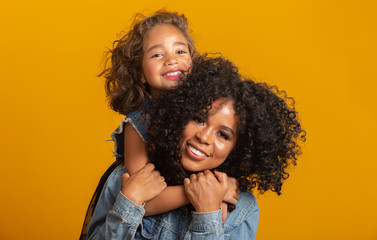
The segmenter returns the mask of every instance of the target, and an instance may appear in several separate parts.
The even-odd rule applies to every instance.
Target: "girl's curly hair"
[[[145,16],[140,13],[136,14],[134,21],[131,26],[130,31],[126,33],[118,40],[114,41],[113,48],[108,51],[108,57],[105,63],[105,70],[98,76],[104,76],[106,80],[105,84],[105,88],[110,107],[115,111],[125,115],[130,112],[135,110],[142,106],[148,94],[146,86],[141,82],[142,74],[142,68],[143,48],[146,37],[148,33],[154,26],[162,24],[170,24],[178,28],[186,38],[191,56],[194,62],[200,55],[195,48],[193,40],[191,37],[186,17],[175,12],[171,12],[164,10],[160,10],[149,16]]]
[[[288,178],[287,168],[291,164],[295,165],[297,158],[301,153],[299,141],[305,141],[305,132],[298,121],[293,99],[286,96],[286,93],[264,83],[257,83],[249,79],[243,79],[238,72],[237,68],[230,62],[220,57],[212,58],[204,56],[193,68],[186,80],[180,82],[176,89],[163,92],[160,97],[152,101],[148,109],[150,124],[148,132],[149,136],[147,146],[149,158],[165,178],[166,182],[170,185],[178,185],[183,183],[183,179],[191,174],[181,167],[181,138],[183,130],[190,120],[197,114],[203,113],[204,109],[210,109],[213,102],[219,99],[225,99],[233,101],[235,111],[238,117],[238,139],[234,148],[222,165],[216,168],[239,180],[241,192],[255,188],[262,193],[270,190],[280,195],[283,181]]]

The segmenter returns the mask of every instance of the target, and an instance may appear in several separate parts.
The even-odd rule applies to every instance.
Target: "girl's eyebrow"
[[[163,47],[162,44],[158,44],[156,45],[155,45],[149,48],[146,52],[147,53],[153,50],[154,49],[158,48],[162,48]],[[183,42],[175,42],[173,45],[174,47],[179,46],[188,46],[188,44]]]

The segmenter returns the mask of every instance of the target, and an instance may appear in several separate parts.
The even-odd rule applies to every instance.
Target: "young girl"
[[[184,184],[186,193],[192,205],[180,208],[164,214],[142,218],[145,212],[142,203],[154,197],[149,185],[144,182],[153,182],[158,190],[164,188],[163,178],[158,179],[158,174],[152,173],[153,165],[148,165],[139,172],[130,177],[125,172],[124,166],[117,167],[110,176],[101,195],[89,229],[89,239],[232,239],[236,240],[255,239],[258,224],[259,210],[254,196],[249,190],[257,190],[262,193],[269,190],[280,194],[283,182],[288,178],[287,167],[296,164],[297,156],[301,153],[299,143],[305,140],[305,133],[301,128],[292,100],[286,94],[264,84],[241,78],[236,69],[231,63],[220,58],[204,60],[196,64],[185,81],[172,91],[166,91],[158,98],[152,100],[148,112],[151,116],[148,146],[148,155],[168,184]],[[239,179],[242,191],[235,210],[229,213],[223,225],[221,221],[221,204],[227,188],[226,174],[216,171],[221,170]],[[181,113],[178,117],[175,112]]]
[[[118,129],[112,133],[112,137],[115,143],[115,153],[118,162],[124,163],[127,172],[132,176],[148,163],[145,143],[148,137],[146,131],[148,123],[144,118],[144,110],[151,98],[156,98],[162,90],[169,90],[176,86],[178,82],[190,69],[199,56],[189,32],[186,18],[182,15],[165,11],[159,11],[147,17],[138,15],[130,31],[119,40],[115,41],[115,47],[111,51],[110,65],[102,74],[106,79],[106,91],[112,109],[127,116],[121,123]],[[182,185],[167,188],[158,196],[147,203],[145,207],[147,216],[169,211],[190,203]],[[238,195],[235,179],[230,178],[228,182],[233,183],[230,187],[224,201],[229,203],[236,204]]]

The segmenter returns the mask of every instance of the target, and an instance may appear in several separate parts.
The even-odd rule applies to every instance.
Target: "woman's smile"
[[[187,150],[188,155],[192,157],[195,161],[195,159],[199,161],[203,160],[209,156],[203,152],[193,145],[189,144],[185,145],[187,146],[186,150]]]

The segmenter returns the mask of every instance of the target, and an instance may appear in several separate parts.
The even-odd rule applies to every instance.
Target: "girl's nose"
[[[167,55],[167,57],[165,63],[167,65],[173,65],[178,63],[177,58],[175,55],[176,54],[171,54]]]

